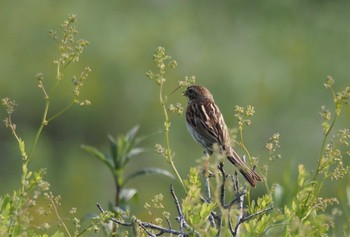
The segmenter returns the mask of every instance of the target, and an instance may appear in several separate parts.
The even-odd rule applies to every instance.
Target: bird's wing
[[[217,144],[221,147],[225,146],[227,142],[228,137],[226,125],[223,119],[223,117],[219,109],[215,104],[208,101],[204,101],[201,103],[193,103],[188,106],[192,106],[191,110],[191,116],[189,116],[190,120],[188,120],[194,130],[198,133],[206,140],[206,144],[203,144],[204,146],[212,148],[213,144]]]

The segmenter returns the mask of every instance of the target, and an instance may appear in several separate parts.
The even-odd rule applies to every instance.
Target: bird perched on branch
[[[186,122],[187,128],[193,139],[202,145],[205,149],[207,154],[212,154],[214,144],[218,145],[221,152],[223,152],[227,158],[254,188],[256,185],[256,181],[262,181],[260,175],[248,166],[245,163],[236,152],[232,149],[228,130],[223,117],[218,107],[215,103],[213,96],[207,88],[199,85],[194,85],[188,87],[184,93],[184,96],[188,97],[189,101],[186,111]]]

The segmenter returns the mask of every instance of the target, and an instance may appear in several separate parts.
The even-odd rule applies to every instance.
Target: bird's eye
[[[189,95],[193,95],[194,93],[194,89],[192,88],[188,88],[188,93]]]

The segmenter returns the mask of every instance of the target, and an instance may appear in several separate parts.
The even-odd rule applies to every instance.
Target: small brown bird
[[[215,103],[212,95],[208,89],[199,85],[192,86],[189,86],[183,94],[189,98],[188,106],[186,112],[186,124],[189,132],[195,141],[201,144],[209,155],[213,153],[213,145],[217,144],[221,150],[226,155],[228,160],[234,165],[250,184],[251,186],[256,187],[256,181],[262,181],[260,175],[246,165],[236,152],[232,149],[228,132],[228,130],[223,117],[218,107]]]

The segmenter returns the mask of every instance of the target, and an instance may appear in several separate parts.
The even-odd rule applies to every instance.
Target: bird
[[[188,97],[188,103],[185,115],[186,124],[189,132],[193,139],[204,147],[207,154],[210,155],[214,152],[214,144],[218,145],[219,149],[244,177],[252,187],[255,187],[257,181],[263,181],[260,175],[246,164],[240,157],[236,151],[232,148],[228,130],[222,114],[219,108],[216,104],[212,95],[206,87],[199,85],[190,85],[183,93],[184,96]]]

